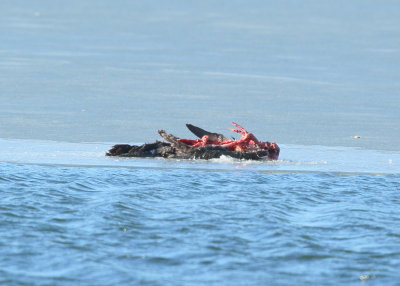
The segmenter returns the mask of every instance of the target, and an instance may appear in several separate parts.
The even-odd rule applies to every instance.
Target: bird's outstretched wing
[[[218,139],[220,141],[224,141],[231,140],[227,138],[222,134],[210,132],[198,127],[191,124],[186,124],[187,128],[194,134],[198,137],[201,138],[206,135],[209,136],[209,139],[212,140]]]

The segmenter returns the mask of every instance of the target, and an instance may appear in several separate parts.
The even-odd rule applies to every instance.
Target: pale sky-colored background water
[[[260,138],[287,144],[301,144],[358,146],[370,149],[399,150],[400,142],[399,92],[400,88],[400,1],[210,1],[89,1],[75,0],[65,1],[1,0],[0,5],[0,138],[41,139],[80,142],[144,142],[159,139],[155,131],[162,128],[182,137],[191,136],[183,124],[189,122],[214,131],[225,132],[232,120],[245,126]],[[362,136],[359,140],[352,139],[356,135]]]

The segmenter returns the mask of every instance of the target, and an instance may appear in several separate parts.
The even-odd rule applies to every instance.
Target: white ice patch
[[[292,145],[281,144],[281,151],[280,160],[273,161],[269,160],[254,161],[250,160],[240,160],[225,156],[218,159],[207,160],[183,160],[167,159],[106,157],[105,153],[114,143],[75,143],[48,141],[0,139],[0,162],[6,162],[22,164],[38,164],[72,166],[91,166],[141,168],[154,168],[177,169],[188,168],[192,169],[245,170],[280,172],[345,172],[368,173],[387,173],[400,174],[400,152],[367,150],[358,148]]]

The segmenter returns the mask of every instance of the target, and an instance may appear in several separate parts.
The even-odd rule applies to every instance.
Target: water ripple
[[[400,197],[398,175],[373,176],[365,175],[344,176],[331,173],[266,173],[246,170],[229,172],[180,169],[134,169],[58,167],[9,164],[1,173],[0,188],[2,200],[0,207],[3,255],[0,259],[2,282],[27,283],[33,279],[41,284],[79,284],[84,281],[101,281],[107,276],[111,284],[136,283],[153,285],[152,275],[158,272],[158,280],[175,281],[167,284],[180,284],[173,279],[178,276],[191,285],[202,285],[206,281],[214,285],[226,278],[245,277],[255,285],[259,282],[285,284],[291,276],[299,284],[306,284],[311,281],[326,285],[355,283],[364,275],[374,275],[374,280],[385,283],[396,277],[400,254],[398,250],[399,237],[396,231],[400,213],[397,207]],[[48,270],[41,273],[38,268]]]

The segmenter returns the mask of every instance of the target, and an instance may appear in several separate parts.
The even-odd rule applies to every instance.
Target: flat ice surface
[[[128,158],[106,157],[105,152],[113,145],[102,143],[72,143],[34,140],[14,140],[0,139],[0,162],[7,163],[42,165],[94,167],[138,168],[177,169],[199,170],[203,169],[210,170],[232,171],[239,170],[243,171],[282,172],[330,172],[348,174],[400,174],[400,153],[392,151],[378,151],[347,147],[337,147],[286,145],[280,146],[283,150],[279,161],[243,161],[225,157],[208,161],[204,160],[185,160],[142,158]]]
[[[41,139],[76,142],[148,142],[157,139],[156,129],[164,129],[181,137],[190,136],[183,123],[192,123],[213,131],[226,133],[232,119],[246,127],[261,139],[287,144],[364,147],[368,149],[399,150],[400,142],[399,92],[400,88],[400,1],[337,1],[210,1],[83,1],[79,0],[61,1],[1,0],[0,5],[0,138]],[[353,136],[362,136],[358,141]]]

